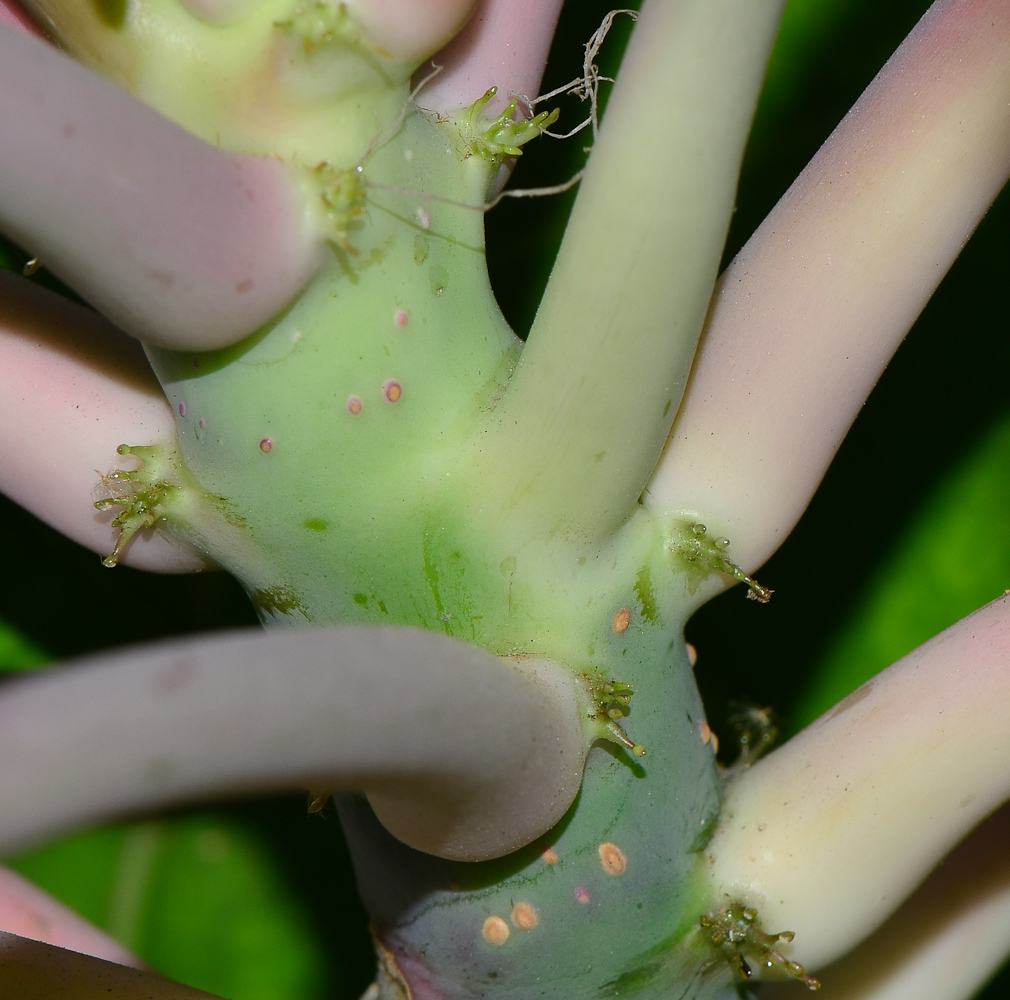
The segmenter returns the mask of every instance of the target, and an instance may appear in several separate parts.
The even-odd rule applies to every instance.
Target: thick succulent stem
[[[936,732],[1004,699],[1000,641],[974,648],[972,695],[943,675],[963,635],[943,638],[770,759],[735,778],[717,841],[721,781],[680,630],[715,573],[748,579],[725,555],[728,515],[714,502],[699,521],[693,493],[660,476],[652,510],[638,504],[679,405],[732,209],[737,169],[782,0],[647,0],[528,348],[509,331],[487,284],[480,228],[490,177],[542,123],[482,119],[490,91],[453,118],[419,110],[409,85],[418,55],[381,36],[393,6],[262,2],[232,26],[229,2],[149,0],[143,32],[130,5],[117,26],[78,4],[41,0],[40,9],[89,21],[78,50],[163,112],[232,154],[178,136],[163,119],[9,32],[0,45],[36,83],[51,70],[63,81],[42,96],[77,114],[94,150],[126,133],[161,145],[157,159],[218,178],[226,223],[247,171],[273,201],[244,234],[294,235],[295,274],[312,275],[297,299],[240,343],[212,326],[148,351],[176,418],[177,441],[124,434],[118,452],[147,464],[107,474],[113,491],[97,503],[128,530],[164,520],[241,575],[265,622],[421,625],[429,631],[310,631],[203,641],[12,685],[0,700],[0,790],[15,806],[0,816],[0,847],[82,821],[195,796],[297,785],[368,792],[342,805],[382,951],[420,997],[516,996],[714,994],[756,954],[808,979],[781,948],[797,930],[797,955],[818,963],[850,945],[1008,790],[1001,762],[1010,745],[990,714],[960,741],[974,757],[948,761]],[[40,197],[16,152],[1,195]],[[855,811],[899,815],[867,840],[845,825]],[[781,861],[813,845],[834,852],[830,867]],[[909,676],[926,674],[945,704],[941,718]],[[123,168],[140,188],[152,180],[134,148]],[[1004,629],[999,607],[971,620],[992,638]],[[994,47],[983,48],[984,80],[1002,82]],[[95,93],[124,120],[88,119]],[[986,13],[986,3],[946,0],[941,9]],[[467,3],[434,3],[455,26]],[[170,216],[177,179],[158,175]],[[42,117],[41,131],[57,142],[61,116]],[[872,859],[900,853],[903,863],[878,873]],[[920,815],[938,802],[944,821],[924,826]],[[836,781],[807,767],[820,754]],[[75,241],[94,222],[74,216]],[[970,218],[977,191],[953,215]],[[881,733],[874,712],[895,720]],[[150,406],[160,433],[166,413]]]

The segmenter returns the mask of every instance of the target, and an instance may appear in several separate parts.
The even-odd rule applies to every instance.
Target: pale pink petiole
[[[10,0],[0,0],[0,25],[23,30],[31,34],[41,37],[42,33],[34,22],[19,4]]]
[[[418,102],[422,107],[448,112],[471,104],[491,87],[498,87],[498,93],[485,109],[486,114],[499,114],[508,102],[510,94],[517,93],[531,99],[536,98],[563,0],[480,0],[463,30],[443,49],[432,58],[431,63],[443,68],[427,83],[418,97]],[[428,63],[419,73],[424,77],[432,68]]]
[[[125,331],[151,344],[204,351],[237,342],[276,315],[310,279],[317,265],[318,239],[304,222],[298,192],[285,166],[276,160],[229,153],[205,144],[117,87],[27,33],[0,26],[0,228],[59,275]]]
[[[419,850],[459,860],[481,860],[507,854],[532,841],[560,820],[578,792],[589,743],[573,683],[564,669],[540,660],[505,661],[475,646],[417,629],[363,626],[226,633],[116,651],[4,686],[0,700],[0,850],[8,851],[79,825],[182,801],[295,788],[367,792],[378,819],[395,835]]]
[[[1010,6],[1002,0],[941,0],[935,3],[721,277],[685,398],[645,499],[655,510],[695,512],[732,539],[736,559],[748,570],[757,567],[779,545],[799,517],[876,379],[1010,174]]]
[[[144,964],[117,941],[11,870],[0,867],[0,931],[40,941],[123,965],[141,968]]]
[[[106,557],[112,550],[119,532],[111,527],[112,514],[101,514],[92,506],[92,491],[117,459],[116,450],[119,444],[173,443],[176,436],[171,411],[140,349],[99,316],[16,275],[0,270],[0,424],[4,429],[0,444],[0,491],[69,537]],[[144,532],[133,541],[123,562],[149,570],[184,572],[207,568],[205,559],[159,532]]]

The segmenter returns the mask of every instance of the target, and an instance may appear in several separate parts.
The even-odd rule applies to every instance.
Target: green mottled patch
[[[280,585],[271,587],[254,590],[251,595],[251,600],[261,617],[275,617],[279,615],[292,615],[297,614],[309,618],[291,587],[287,585]]]
[[[634,589],[640,603],[642,616],[651,624],[657,624],[659,616],[656,599],[652,584],[651,569],[647,563],[639,571],[636,577]]]
[[[93,0],[94,8],[100,20],[109,27],[117,30],[122,28],[126,22],[127,0]]]
[[[642,991],[654,983],[662,971],[663,965],[661,960],[653,959],[626,971],[601,987],[596,995],[601,998],[623,997],[632,996]]]
[[[417,235],[414,239],[414,260],[416,265],[420,266],[427,260],[430,248],[428,240],[423,235]]]
[[[720,814],[718,811],[714,811],[704,818],[703,822],[697,834],[688,849],[692,853],[696,853],[705,849],[711,840]]]
[[[699,522],[676,521],[666,547],[697,580],[711,574],[723,574],[747,585],[749,598],[766,604],[774,592],[745,573],[737,564],[727,557],[726,552],[730,545],[730,539],[709,534],[707,526]]]

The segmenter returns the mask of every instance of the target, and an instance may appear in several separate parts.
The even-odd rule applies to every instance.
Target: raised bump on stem
[[[7,271],[0,270],[0,451],[0,489],[20,505],[76,541],[105,556],[113,548],[117,533],[110,525],[113,516],[98,514],[92,506],[92,491],[115,458],[120,441],[174,442],[176,428],[168,405],[139,347],[93,312]],[[122,561],[129,566],[163,572],[189,572],[208,568],[205,557],[155,531],[137,538]]]
[[[711,293],[734,201],[740,161],[782,7],[780,0],[648,0],[635,27],[549,283],[524,352],[475,461],[508,515],[535,520],[543,531],[600,537],[627,519],[656,463],[678,405]]]
[[[793,739],[729,782],[719,827],[707,851],[715,897],[741,898],[759,908],[769,925],[789,926],[797,935],[792,957],[814,970],[841,956],[882,923],[966,833],[1010,796],[1010,730],[1005,721],[1010,690],[1010,597],[1004,597],[956,624],[863,686]]]
[[[1000,0],[942,0],[931,8],[722,276],[686,395],[667,448],[646,493],[646,502],[661,510],[702,510],[734,538],[735,553],[746,570],[756,568],[773,552],[798,519],[863,402],[895,350],[1010,173],[1010,6]]]
[[[397,837],[418,849],[458,860],[480,860],[512,852],[556,824],[578,793],[588,745],[573,684],[563,669],[532,661],[511,665],[476,647],[416,629],[349,627],[237,633],[164,643],[91,658],[8,685],[0,695],[0,751],[6,764],[0,777],[0,851],[88,822],[186,800],[297,787],[367,792],[377,815]]]
[[[276,160],[229,153],[205,144],[115,86],[39,40],[0,25],[0,226],[128,333],[150,343],[180,349],[207,350],[237,342],[276,315],[307,282],[317,265],[318,241],[304,221],[296,187],[284,165]]]

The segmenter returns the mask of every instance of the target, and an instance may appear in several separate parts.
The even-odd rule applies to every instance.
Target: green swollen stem
[[[269,83],[306,111],[287,135],[263,139],[277,121],[241,120],[242,149],[271,150],[291,167],[305,197],[306,217],[329,246],[319,270],[292,306],[242,342],[214,351],[147,349],[177,420],[178,453],[127,442],[140,467],[110,472],[99,508],[116,510],[124,531],[163,522],[240,576],[266,622],[420,625],[429,631],[298,629],[282,636],[218,640],[209,664],[200,663],[195,642],[182,657],[91,677],[45,678],[55,685],[12,690],[0,710],[4,738],[12,844],[67,823],[187,797],[288,785],[367,790],[375,816],[345,804],[345,818],[376,932],[410,977],[446,997],[485,995],[491,977],[499,999],[615,993],[667,998],[697,969],[698,916],[710,907],[702,855],[720,811],[721,781],[681,632],[695,577],[725,567],[719,538],[696,525],[662,525],[645,510],[615,539],[652,470],[673,416],[715,276],[750,113],[781,3],[767,0],[740,16],[743,0],[652,0],[632,47],[630,75],[597,153],[525,361],[490,292],[483,254],[481,204],[496,164],[546,121],[480,123],[481,98],[455,122],[410,109],[406,82],[375,68],[370,48],[298,14],[269,33],[267,49],[291,56],[291,73]],[[518,900],[538,917],[539,934],[494,937]],[[331,119],[355,126],[329,149],[316,125],[329,101]],[[612,244],[597,262],[582,259],[596,232]],[[655,131],[655,95],[668,96],[672,118]],[[533,684],[491,652],[542,670]],[[676,281],[667,275],[674,253],[688,259]],[[729,977],[723,967],[704,984],[710,995]],[[586,746],[601,739],[624,744],[623,752]],[[61,787],[32,780],[35,763]],[[201,135],[208,123],[179,104]],[[484,651],[431,635],[441,630]]]
[[[626,519],[653,470],[679,406],[715,280],[734,201],[743,150],[784,3],[779,0],[649,0],[640,15],[553,272],[525,350],[489,431],[480,441],[479,476],[493,482],[505,511],[514,510],[545,533],[566,532],[592,539],[612,531]]]

